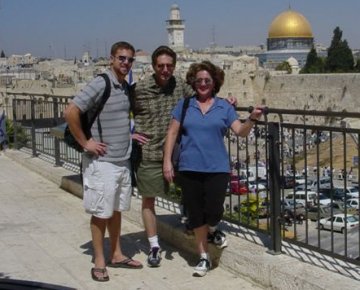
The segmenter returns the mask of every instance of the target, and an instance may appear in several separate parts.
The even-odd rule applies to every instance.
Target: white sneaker
[[[147,261],[149,267],[158,267],[160,266],[161,258],[161,249],[158,247],[154,247],[150,250]]]
[[[222,231],[218,230],[217,230],[213,233],[209,233],[208,236],[208,242],[215,244],[219,249],[222,249],[228,246],[228,242],[225,235]]]
[[[199,262],[195,268],[194,269],[193,276],[197,277],[201,277],[205,276],[210,269],[211,267],[211,263],[208,259],[202,258],[201,258]]]

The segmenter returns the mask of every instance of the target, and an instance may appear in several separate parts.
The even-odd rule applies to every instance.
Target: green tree
[[[287,71],[287,72],[289,75],[292,71],[292,69],[289,63],[290,62],[285,61],[276,66],[275,70],[280,71]]]
[[[5,58],[6,57],[4,52],[5,51],[1,50],[0,58]]]
[[[351,49],[350,49],[346,40],[342,40],[342,32],[339,27],[335,27],[334,33],[332,41],[330,46],[328,50],[328,55],[326,60],[325,67],[326,72],[349,72],[353,71],[354,67],[354,60]]]
[[[356,65],[354,67],[354,71],[356,72],[360,72],[360,59],[359,57],[356,61]]]
[[[322,58],[318,57],[316,50],[313,46],[309,53],[308,52],[306,63],[304,67],[300,70],[300,73],[320,73],[324,72],[324,62]]]
[[[14,128],[14,123],[8,119],[7,118],[5,122],[6,128],[6,132],[8,140],[7,139],[9,147],[12,148],[14,147],[15,135],[15,131],[16,133],[17,144],[18,148],[25,147],[28,141],[28,137],[26,134],[25,130],[21,126],[17,125],[16,124]]]

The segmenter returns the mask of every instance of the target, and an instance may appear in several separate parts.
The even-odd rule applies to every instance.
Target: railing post
[[[54,137],[54,148],[55,162],[55,166],[61,166],[62,164],[60,160],[60,142],[58,137]],[[60,124],[58,124],[59,120],[59,110],[58,101],[56,98],[53,100],[53,104],[54,116],[56,126]]]
[[[35,122],[35,100],[33,99],[30,100],[31,104],[31,129],[32,147],[32,156],[35,157],[37,156],[36,149],[36,139]]]
[[[279,123],[270,122],[268,125],[269,154],[270,186],[270,198],[271,220],[270,229],[271,235],[271,247],[268,253],[275,255],[281,254],[281,232],[280,217],[281,213],[280,194],[280,158],[279,144],[280,146],[279,137]]]
[[[19,149],[17,142],[17,118],[16,109],[17,103],[16,105],[17,100],[16,99],[16,95],[15,97],[12,101],[13,108],[13,139],[14,149]],[[10,136],[9,137],[10,139]]]

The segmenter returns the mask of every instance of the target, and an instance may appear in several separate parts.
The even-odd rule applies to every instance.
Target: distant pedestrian
[[[6,124],[5,111],[2,111],[1,115],[0,113],[0,151],[6,149],[8,140],[7,139]]]

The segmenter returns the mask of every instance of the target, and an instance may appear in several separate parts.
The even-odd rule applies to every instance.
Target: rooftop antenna
[[[96,38],[96,57],[98,60],[99,56],[99,51],[98,42],[98,38]]]
[[[215,25],[213,25],[212,28],[212,37],[211,48],[215,48],[216,47],[216,43],[215,30]]]

